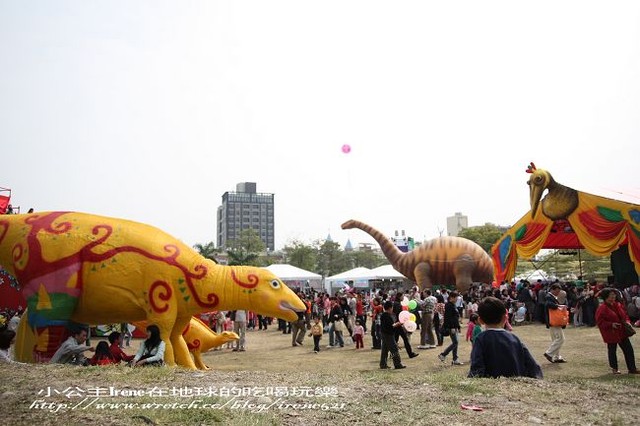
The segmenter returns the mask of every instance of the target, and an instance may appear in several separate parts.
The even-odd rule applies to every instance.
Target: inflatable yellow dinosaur
[[[218,309],[222,310],[245,309],[264,315],[293,320],[297,318],[295,311],[307,309],[298,297],[276,277],[265,269],[245,266],[223,266],[206,259],[185,244],[152,226],[125,220],[73,212],[45,212],[32,214],[0,216],[0,264],[16,278],[22,287],[28,306],[27,325],[32,329],[37,341],[33,357],[37,362],[50,358],[60,342],[62,331],[72,322],[91,325],[142,321],[158,325],[166,345],[165,360],[168,365],[176,364],[196,369],[182,334],[194,314]],[[15,353],[18,358],[29,359],[29,354]]]
[[[210,368],[205,365],[202,359],[202,353],[206,352],[225,343],[238,340],[240,338],[236,333],[225,331],[220,334],[214,332],[202,321],[194,317],[190,322],[183,334],[189,350],[193,355],[196,367],[202,370],[207,370]]]

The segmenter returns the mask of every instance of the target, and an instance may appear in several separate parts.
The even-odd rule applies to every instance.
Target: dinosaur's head
[[[253,311],[257,314],[279,318],[294,322],[297,318],[296,311],[301,312],[306,310],[306,306],[296,294],[290,289],[277,277],[269,271],[263,268],[244,266],[231,266],[231,277],[237,298],[227,293],[221,300],[221,309],[244,309]]]
[[[235,333],[233,332],[225,331],[217,335],[219,336],[221,340],[220,344],[222,344],[233,341],[239,340],[239,336]]]
[[[536,169],[535,165],[531,163],[526,172],[531,174],[531,175],[527,183],[529,185],[530,195],[531,217],[534,217],[537,211],[541,199],[544,192],[554,181],[550,173],[545,170],[540,169]]]

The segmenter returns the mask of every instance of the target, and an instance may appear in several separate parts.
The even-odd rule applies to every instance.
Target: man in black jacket
[[[395,369],[407,368],[401,364],[401,359],[395,339],[396,329],[402,328],[402,326],[393,313],[393,303],[387,300],[384,304],[384,312],[380,315],[381,327],[381,346],[380,369],[386,369],[390,368],[387,364],[388,355],[390,352],[394,365]]]
[[[400,337],[402,339],[409,358],[413,358],[418,356],[418,353],[413,352],[406,330],[402,327],[395,327],[395,339],[396,345]],[[403,310],[401,302],[403,299],[403,294],[400,290],[395,296],[395,300],[392,305],[393,313],[397,319],[401,311]]]

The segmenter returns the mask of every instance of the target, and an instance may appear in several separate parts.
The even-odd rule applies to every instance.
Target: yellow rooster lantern
[[[616,250],[622,245],[628,245],[629,256],[635,267],[636,272],[640,274],[640,206],[630,203],[583,192],[557,183],[548,171],[537,168],[534,163],[530,163],[526,171],[531,175],[527,183],[529,187],[531,211],[524,216],[493,245],[492,256],[498,281],[511,279],[514,275],[518,257],[531,258],[542,248],[549,247],[560,248],[583,247],[592,254],[598,256],[605,256]],[[545,190],[547,194],[543,197]]]

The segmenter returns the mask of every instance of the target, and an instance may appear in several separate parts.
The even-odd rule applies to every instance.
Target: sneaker
[[[297,347],[299,345],[295,343],[292,344],[293,347]]]
[[[317,354],[318,354],[319,351],[318,350],[314,350],[314,353]]]
[[[464,365],[464,363],[457,360],[453,360],[451,364],[454,365]]]
[[[429,347],[426,345],[419,345],[418,344],[417,349],[426,349]]]
[[[327,345],[326,348],[328,349],[333,348],[336,346],[334,345]]]
[[[303,342],[297,342],[299,341],[296,342],[299,346],[303,346]]]
[[[546,352],[543,354],[544,356],[548,361],[553,363],[554,362],[552,356],[548,354]]]
[[[427,348],[425,349],[432,349],[436,348],[436,345],[427,345]]]
[[[420,354],[413,352],[415,353],[411,353],[409,356],[409,358],[414,358],[418,356]]]
[[[393,368],[396,369],[403,369],[407,367],[404,365],[400,365]]]
[[[240,350],[238,348],[234,348],[232,351],[236,352]]]
[[[616,369],[612,369],[612,374],[616,375],[620,375],[621,373],[620,371]]]
[[[558,358],[554,361],[552,362],[557,363],[566,363],[567,361],[563,358],[560,357]]]
[[[443,354],[439,354],[438,357],[439,360],[444,363],[445,361],[445,356]]]

